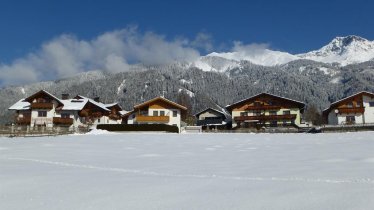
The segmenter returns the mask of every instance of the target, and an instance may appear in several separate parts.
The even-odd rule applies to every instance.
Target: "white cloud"
[[[175,61],[192,61],[199,57],[199,52],[187,39],[180,39],[168,40],[163,36],[151,32],[139,33],[136,27],[129,27],[125,29],[112,31],[102,34],[91,40],[80,40],[76,37],[72,35],[62,35],[43,44],[40,49],[8,64],[0,64],[0,85],[20,84],[71,76],[81,72],[100,69],[109,72],[119,72],[129,70],[129,64],[137,63],[152,64],[163,64]]]

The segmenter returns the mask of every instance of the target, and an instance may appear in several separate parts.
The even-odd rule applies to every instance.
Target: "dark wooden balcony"
[[[256,121],[254,120],[263,121],[281,120],[295,120],[297,116],[296,114],[287,114],[283,115],[267,115],[249,116],[242,116],[234,117],[234,120],[237,121]]]
[[[224,120],[220,118],[221,119],[211,119],[197,120],[197,126],[209,125],[218,124],[222,124],[222,123]]]
[[[136,118],[135,118],[137,122],[151,122],[156,123],[158,122],[163,123],[168,123],[169,121],[169,116],[148,116],[140,115],[136,115]]]
[[[16,118],[16,124],[23,125],[27,125],[28,123],[28,126],[31,122],[31,117],[23,117],[21,118]]]
[[[244,109],[246,110],[278,110],[282,108],[279,106],[265,105],[263,106],[249,106]]]
[[[74,119],[72,118],[65,118],[57,117],[53,117],[53,124],[68,125],[74,124],[73,123]]]
[[[34,109],[52,109],[53,107],[53,103],[31,103],[31,108]]]
[[[363,107],[355,107],[353,108],[338,108],[338,110],[339,114],[346,113],[363,113],[365,112],[365,108]]]

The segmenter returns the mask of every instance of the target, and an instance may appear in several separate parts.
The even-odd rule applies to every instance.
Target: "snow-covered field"
[[[181,209],[190,210],[195,209],[212,210],[223,209],[310,210],[343,210],[348,209],[369,210],[374,209],[374,132],[363,132],[361,133],[331,134],[187,134],[117,134],[83,135],[35,138],[0,138],[0,210],[29,209],[45,210],[56,209],[95,209],[99,210],[122,209],[167,209],[174,210]]]

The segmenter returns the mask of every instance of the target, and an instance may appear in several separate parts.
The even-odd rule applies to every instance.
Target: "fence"
[[[42,127],[19,126],[15,125],[11,125],[9,126],[0,126],[0,136],[14,137],[18,137],[18,136],[22,137],[35,136],[49,136],[66,135],[76,133],[85,133],[89,131],[89,127],[71,127],[73,128],[59,126],[49,127],[40,126]]]

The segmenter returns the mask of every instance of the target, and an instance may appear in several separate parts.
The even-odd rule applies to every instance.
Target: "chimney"
[[[63,93],[62,96],[62,100],[66,100],[69,99],[69,94],[67,93]]]
[[[99,98],[98,96],[94,98],[94,101],[99,102],[100,102],[100,96]]]

